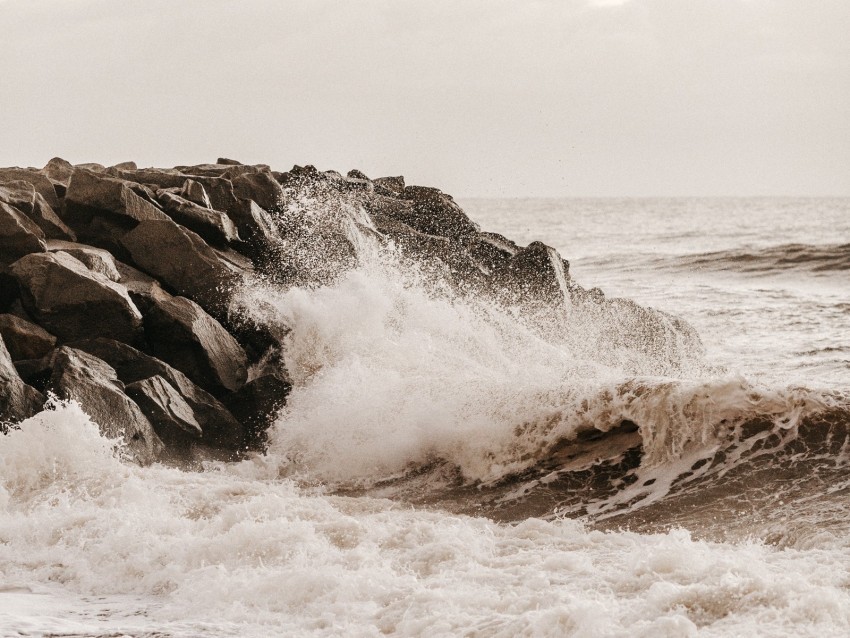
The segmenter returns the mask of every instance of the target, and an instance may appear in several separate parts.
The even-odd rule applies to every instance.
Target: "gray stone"
[[[44,396],[36,390],[23,382],[13,364],[12,359],[7,349],[2,336],[0,336],[0,428],[3,422],[18,422],[32,416],[40,410],[45,400]]]
[[[170,447],[183,441],[187,438],[200,438],[203,433],[200,425],[195,418],[192,409],[175,388],[164,378],[158,375],[126,385],[125,391],[136,403],[151,422],[157,435]]]
[[[161,190],[158,194],[159,201],[165,211],[173,220],[196,233],[211,245],[220,246],[226,246],[231,242],[239,240],[237,228],[225,213],[202,207],[175,194]]]
[[[15,315],[9,314],[0,314],[0,334],[5,342],[9,353],[13,361],[41,358],[46,355],[55,347],[56,338],[41,327]]]
[[[26,169],[14,167],[15,168],[0,168],[0,182],[19,181],[23,181],[31,183],[37,192],[41,194],[50,207],[55,210],[59,208],[59,203],[53,183],[38,169]]]
[[[196,181],[188,178],[181,189],[176,193],[185,199],[205,208],[214,208],[205,190],[203,185]]]
[[[163,443],[156,434],[150,422],[136,403],[125,394],[123,385],[118,379],[114,369],[101,360],[85,352],[67,347],[61,347],[54,353],[51,363],[53,370],[49,388],[61,399],[77,401],[105,435],[115,439],[123,438],[128,450],[137,462],[144,464],[150,463],[157,459],[163,450]]]
[[[62,252],[70,255],[85,265],[89,270],[100,274],[114,282],[120,282],[120,274],[117,268],[117,262],[109,251],[79,243],[54,240],[49,240],[46,248],[50,252]]]
[[[43,231],[28,217],[20,211],[4,202],[0,201],[0,265],[9,264],[30,253],[42,252],[46,250]]]
[[[256,173],[245,173],[235,177],[232,181],[234,194],[238,197],[252,200],[265,210],[272,211],[280,208],[284,198],[283,190],[281,186],[269,172],[258,172]]]
[[[413,204],[409,210],[398,209],[398,219],[423,233],[457,239],[479,233],[479,226],[471,221],[451,197],[434,188],[414,186],[407,186],[401,196]]]
[[[44,327],[64,341],[100,336],[108,337],[132,343],[141,334],[142,316],[130,298],[125,287],[87,269],[80,261],[60,251],[56,253],[42,253],[27,255],[13,264],[9,269],[19,284],[24,309]]]
[[[11,181],[0,184],[0,201],[4,201],[25,214],[42,230],[46,238],[75,241],[75,235],[57,215],[44,198],[30,182],[20,181]]]

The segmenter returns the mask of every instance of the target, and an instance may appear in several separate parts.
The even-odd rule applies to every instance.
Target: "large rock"
[[[117,263],[112,254],[105,250],[77,243],[58,240],[49,240],[46,248],[50,252],[62,252],[70,255],[85,265],[90,271],[98,273],[115,282],[119,282],[121,276],[117,268]]]
[[[80,239],[96,246],[120,253],[120,238],[144,220],[168,220],[168,216],[151,203],[151,197],[139,185],[101,173],[76,168],[71,178],[65,198],[64,220],[77,234]]]
[[[42,168],[40,172],[49,178],[54,184],[54,190],[56,185],[61,183],[66,189],[71,176],[75,169],[71,163],[59,157],[54,157]]]
[[[125,287],[87,268],[77,259],[60,251],[56,253],[38,253],[25,256],[10,267],[10,271],[18,283],[24,308],[43,326],[63,341],[68,341],[90,337],[102,336],[132,343],[141,335],[142,316],[130,298]]]
[[[157,435],[170,447],[201,437],[203,433],[200,425],[195,418],[192,408],[173,386],[162,376],[154,376],[127,385],[124,390],[138,405],[151,422]]]
[[[195,180],[187,179],[181,189],[176,193],[185,199],[205,208],[214,208],[203,185]]]
[[[249,444],[257,445],[263,443],[265,432],[274,422],[280,409],[285,405],[287,396],[291,389],[291,384],[279,375],[275,374],[266,374],[250,381],[237,392],[230,395],[226,398],[226,404],[230,411],[245,427]]]
[[[110,339],[98,338],[73,343],[73,347],[83,350],[105,361],[114,368],[120,380],[129,385],[157,376],[163,378],[175,389],[191,408],[195,419],[202,429],[204,442],[214,446],[233,449],[240,445],[243,438],[243,427],[220,401],[194,383],[183,373],[162,361],[139,351],[127,345]]]
[[[121,244],[137,267],[155,277],[178,294],[192,299],[217,316],[225,316],[230,289],[240,279],[197,234],[178,225],[170,219],[162,221],[144,221],[121,239]]]
[[[119,381],[115,372],[107,363],[85,352],[67,347],[61,347],[54,354],[51,362],[53,370],[50,382],[50,389],[60,398],[79,402],[83,409],[100,427],[102,432],[112,438],[123,438],[131,455],[139,462],[145,464],[155,461],[163,450],[163,444],[154,431],[150,422],[136,403],[125,394],[123,384]]]
[[[43,231],[28,217],[20,211],[4,202],[0,201],[0,265],[11,263],[30,253],[42,252],[46,250]]]
[[[403,195],[405,188],[405,181],[403,176],[394,176],[392,177],[382,177],[374,180],[374,185],[377,193],[383,195],[398,197]]]
[[[197,384],[215,394],[238,391],[247,381],[247,356],[236,340],[213,318],[194,302],[184,297],[173,297],[165,293],[160,293],[141,300],[144,316],[145,335],[153,354],[184,373]]]
[[[160,203],[165,211],[173,220],[196,233],[211,245],[225,247],[230,243],[239,240],[239,235],[236,227],[229,217],[224,213],[200,206],[173,193],[161,190],[158,195]]]
[[[15,315],[9,314],[0,314],[0,334],[3,338],[13,361],[33,359],[38,359],[48,354],[54,347],[56,343],[56,338],[41,327]]]
[[[160,189],[173,188],[183,188],[186,180],[190,179],[202,184],[215,210],[226,211],[236,203],[236,197],[233,190],[233,186],[230,180],[222,177],[216,177],[189,175],[174,169],[139,169],[132,171],[116,171],[115,175],[120,178],[144,184],[152,185]]]
[[[495,274],[496,280],[501,288],[513,294],[518,301],[542,301],[556,305],[562,305],[570,299],[568,266],[555,249],[540,242],[533,242],[528,246],[518,251]]]
[[[29,182],[34,186],[35,190],[41,194],[51,208],[57,209],[59,205],[59,201],[53,184],[49,178],[36,169],[25,169],[14,167],[16,168],[0,168],[0,182],[21,181]]]
[[[284,196],[282,187],[269,172],[259,172],[255,173],[244,173],[236,177],[232,181],[234,193],[238,197],[252,200],[265,210],[272,211],[277,210],[281,207]]]
[[[31,416],[40,410],[44,403],[45,397],[33,388],[25,384],[18,374],[1,335],[0,338],[0,429],[4,422],[18,422]]]
[[[463,211],[454,201],[452,197],[434,188],[414,186],[407,186],[401,196],[412,204],[409,209],[397,209],[396,214],[399,220],[424,233],[457,239],[476,234],[479,230],[478,225],[471,221]]]
[[[75,241],[75,235],[57,215],[45,199],[30,182],[20,181],[11,181],[0,184],[0,201],[4,201],[25,214],[42,230],[46,238]]]

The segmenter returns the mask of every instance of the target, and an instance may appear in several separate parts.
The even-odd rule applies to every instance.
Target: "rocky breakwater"
[[[519,311],[532,322],[554,324],[568,333],[578,308],[603,327],[603,337],[635,344],[636,351],[669,348],[678,340],[698,341],[686,325],[667,315],[621,300],[609,300],[598,290],[586,291],[571,280],[568,265],[553,248],[537,242],[523,248],[496,234],[481,232],[451,197],[437,189],[406,185],[403,177],[369,178],[358,170],[343,174],[297,166],[284,173],[220,158],[215,164],[140,169],[132,162],[106,167],[97,164],[73,165],[56,157],[43,168],[0,168],[0,419],[5,429],[43,409],[50,396],[75,401],[111,436],[124,438],[126,452],[138,462],[191,462],[203,458],[235,458],[247,451],[262,448],[265,432],[283,404],[291,386],[280,356],[286,328],[245,313],[233,300],[242,286],[259,279],[276,286],[325,285],[360,262],[359,240],[389,247],[400,268],[413,263],[432,283],[460,295],[477,296]]]

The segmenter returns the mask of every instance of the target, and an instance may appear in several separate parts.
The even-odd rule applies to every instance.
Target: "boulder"
[[[177,166],[176,169],[187,175],[209,177],[224,177],[230,179],[245,173],[256,173],[262,170],[260,167],[240,164],[206,164],[190,166]]]
[[[74,234],[56,214],[44,198],[30,182],[18,181],[11,181],[0,184],[0,201],[4,201],[25,214],[42,230],[46,238],[74,241],[76,239]]]
[[[250,381],[237,392],[226,397],[225,401],[232,414],[244,425],[249,443],[255,445],[263,443],[264,433],[274,422],[280,409],[285,405],[287,396],[291,388],[291,384],[280,376],[276,374],[266,374]]]
[[[262,208],[268,211],[278,210],[281,206],[284,196],[283,190],[281,186],[269,172],[258,172],[256,173],[244,173],[236,177],[232,181],[234,194],[238,197],[253,200]]]
[[[117,263],[112,254],[105,250],[73,242],[50,240],[47,244],[47,251],[52,252],[62,252],[70,255],[85,265],[90,271],[98,273],[114,282],[120,282],[120,274],[117,268]]]
[[[454,201],[451,196],[443,193],[437,189],[417,186],[407,186],[402,193],[402,198],[410,202],[412,206],[408,209],[398,209],[397,214],[399,220],[423,233],[455,239],[459,239],[479,233],[479,226],[471,221],[463,211]]]
[[[543,301],[558,305],[566,303],[570,298],[568,265],[560,256],[555,249],[540,242],[533,242],[528,246],[518,251],[500,268],[493,275],[499,283],[499,287],[513,295],[517,301]]]
[[[125,161],[127,162],[122,162],[115,164],[110,168],[121,170],[135,170],[138,168],[137,164],[133,161]]]
[[[176,193],[185,199],[205,208],[214,208],[205,190],[203,185],[196,181],[188,178],[181,189]]]
[[[13,361],[32,359],[38,359],[45,356],[55,347],[56,338],[41,327],[15,315],[9,314],[0,314],[0,334],[5,342],[9,353]]]
[[[232,159],[219,157],[215,163],[221,165],[226,165],[237,166],[242,165],[242,163]]]
[[[105,361],[114,368],[120,380],[129,385],[156,376],[165,379],[179,394],[192,409],[193,416],[203,431],[203,440],[210,445],[232,449],[240,445],[243,438],[243,427],[220,401],[191,381],[186,375],[164,362],[141,352],[130,346],[110,339],[98,338],[73,343],[73,347],[87,352]]]
[[[150,422],[136,403],[125,394],[123,385],[118,379],[114,369],[101,360],[85,352],[67,347],[61,347],[54,353],[51,363],[53,371],[50,381],[50,389],[61,399],[77,401],[105,435],[115,439],[123,438],[128,450],[138,463],[149,464],[158,458],[163,449],[163,443],[156,434]]]
[[[0,182],[21,181],[29,182],[37,192],[41,194],[50,207],[56,210],[59,206],[59,201],[53,184],[49,178],[36,169],[26,169],[14,167],[16,168],[0,168]]]
[[[226,246],[231,242],[239,240],[237,228],[225,213],[202,207],[175,194],[161,190],[158,194],[159,201],[166,213],[175,221],[196,233],[211,245],[220,246]]]
[[[126,385],[125,391],[136,403],[151,422],[156,433],[169,448],[191,439],[199,439],[202,435],[202,428],[195,418],[192,409],[175,388],[164,378],[157,375]]]
[[[353,169],[347,172],[346,177],[352,179],[370,181],[368,177],[361,171],[357,169]]]
[[[399,197],[404,193],[405,187],[405,181],[403,176],[396,176],[394,177],[383,177],[373,180],[376,192],[382,195],[395,197]]]
[[[230,289],[238,281],[238,277],[231,268],[224,264],[214,250],[206,244],[200,236],[170,220],[145,221],[121,238],[121,244],[137,267],[156,278],[178,294],[192,299],[217,316],[225,316]]]
[[[186,374],[195,383],[217,395],[239,390],[247,381],[247,356],[236,340],[213,318],[194,302],[184,297],[173,297],[164,292],[140,300],[144,315],[145,334],[152,354]]]
[[[0,338],[0,427],[6,422],[18,422],[32,416],[42,408],[45,400],[44,396],[36,390],[23,382],[13,364],[12,359],[1,335]]]
[[[237,203],[228,210],[228,215],[235,225],[241,239],[257,251],[262,251],[269,243],[275,235],[273,222],[270,215],[252,200],[240,198]]]
[[[69,180],[75,169],[71,163],[59,157],[54,157],[48,162],[40,172],[49,178],[54,184],[54,190],[57,183],[67,187]]]
[[[89,225],[95,217],[104,216],[123,224],[129,229],[135,227],[139,222],[149,220],[168,220],[168,216],[134,191],[131,182],[88,170],[78,169],[71,176],[65,199],[65,219],[75,228]]]
[[[0,265],[9,264],[30,253],[45,252],[44,232],[28,217],[20,211],[0,200]]]
[[[225,212],[237,201],[233,189],[233,185],[230,180],[222,177],[196,176],[188,175],[175,169],[139,169],[134,171],[121,171],[116,174],[120,178],[142,184],[153,185],[159,189],[176,188],[182,188],[187,180],[191,179],[203,185],[214,209]]]
[[[126,288],[98,273],[91,271],[75,258],[61,251],[56,253],[38,253],[25,256],[10,267],[10,272],[16,279],[21,292],[21,297],[25,310],[48,330],[64,341],[100,336],[113,338],[131,343],[141,335],[142,316],[130,298]]]

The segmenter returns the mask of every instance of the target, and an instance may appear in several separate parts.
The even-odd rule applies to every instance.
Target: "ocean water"
[[[593,200],[462,200],[461,205],[484,228],[523,244],[540,239],[560,250],[575,281],[682,318],[700,334],[702,348],[678,335],[671,317],[659,333],[645,330],[624,304],[615,322],[590,307],[572,307],[560,323],[542,327],[501,306],[436,289],[416,271],[401,271],[356,228],[370,224],[361,210],[335,211],[331,217],[358,247],[358,265],[323,287],[282,290],[254,282],[242,291],[246,308],[286,327],[285,360],[295,387],[271,434],[268,453],[235,464],[208,463],[202,472],[129,465],[76,404],[57,404],[0,439],[0,635],[7,636],[745,636],[850,636],[850,199]],[[301,212],[323,218],[322,202],[311,202]]]

